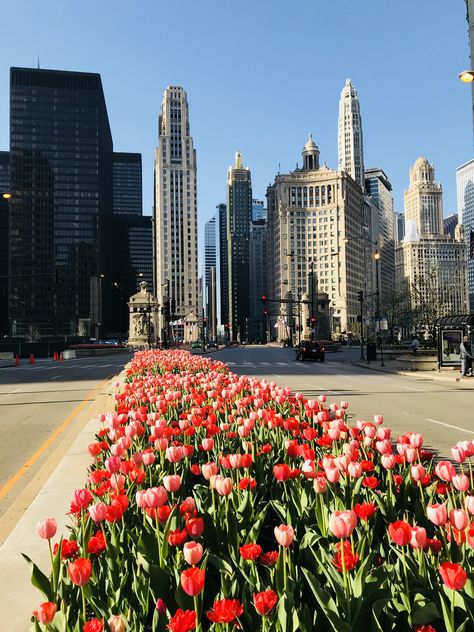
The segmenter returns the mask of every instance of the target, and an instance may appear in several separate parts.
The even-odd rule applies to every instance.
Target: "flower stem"
[[[405,547],[402,547],[402,555],[404,571],[405,589],[407,599],[408,607],[408,619],[410,626],[411,624],[411,615],[410,600],[408,582],[408,578],[406,562]]]
[[[201,622],[199,614],[199,596],[195,594],[194,599],[194,607],[196,614],[196,632],[201,632]]]
[[[452,590],[451,601],[451,628],[452,632],[455,632],[454,622],[455,624],[454,615],[455,593],[455,592],[456,591]]]
[[[286,595],[287,585],[287,566],[286,568],[287,562],[286,547],[283,547],[283,561],[284,581],[284,591]]]
[[[57,587],[57,581],[56,577],[55,570],[53,555],[51,544],[51,540],[49,539],[48,538],[48,542],[50,557],[52,569],[53,583],[53,593],[56,599]],[[61,556],[61,546],[58,550],[58,555]]]
[[[85,596],[84,587],[82,586],[81,588],[82,600],[83,618],[85,623],[87,619],[86,604],[86,600]]]

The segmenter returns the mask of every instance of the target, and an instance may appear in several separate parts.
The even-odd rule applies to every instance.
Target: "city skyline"
[[[216,2],[205,2],[198,8],[184,1],[182,27],[186,42],[183,51],[172,55],[172,33],[163,32],[159,44],[146,37],[158,9],[150,6],[113,12],[111,2],[103,3],[91,23],[88,3],[60,14],[58,2],[50,0],[40,10],[23,2],[4,8],[9,27],[0,44],[0,93],[7,94],[9,66],[36,66],[38,61],[43,68],[100,72],[107,100],[116,149],[143,153],[143,213],[150,216],[153,196],[153,156],[161,95],[167,85],[180,85],[186,90],[193,115],[193,137],[199,152],[198,212],[200,233],[225,193],[225,170],[236,150],[242,151],[253,174],[254,196],[261,199],[279,169],[284,173],[294,168],[293,156],[299,152],[300,140],[311,131],[330,168],[337,167],[337,132],[338,98],[347,78],[356,86],[363,113],[365,165],[384,169],[393,186],[396,212],[402,210],[406,170],[420,154],[436,165],[438,179],[443,183],[445,215],[456,211],[455,169],[472,157],[470,89],[458,81],[458,72],[470,64],[464,1],[445,5],[441,2],[399,3],[395,12],[380,8],[370,1],[355,7],[282,7],[274,14],[265,10],[271,5],[264,1],[251,11],[254,18],[250,25],[238,16],[231,32],[222,33],[226,10]],[[268,106],[268,85],[291,68],[293,84],[299,85],[311,70],[315,80],[308,83],[305,97],[294,99],[284,92]],[[276,56],[263,45],[266,31],[261,30],[264,24],[269,36],[285,29],[289,45]],[[8,149],[8,98],[0,102],[0,149]],[[331,64],[314,64],[307,41],[317,37],[319,51],[331,50]],[[140,45],[121,50],[121,37],[131,23],[133,32],[140,35]],[[391,20],[390,38],[375,26],[385,18]],[[25,46],[17,53],[14,44],[21,26]],[[214,36],[209,43],[199,29],[207,22]],[[371,30],[370,47],[359,38],[360,29]],[[107,24],[109,47],[102,47],[103,25]],[[222,99],[212,99],[212,88],[219,82]],[[88,32],[84,42],[71,33],[72,23],[79,33]],[[298,46],[300,63],[293,64],[292,48]],[[338,24],[322,33],[316,23]],[[433,45],[441,37],[450,43],[446,48]],[[225,71],[229,62],[235,65],[232,74]],[[198,50],[194,59],[188,58],[191,48]],[[164,9],[162,19],[173,15],[169,9]],[[430,53],[428,64],[422,63],[427,49]],[[243,62],[251,56],[254,68]],[[214,54],[215,49],[222,51],[220,61]],[[59,38],[47,37],[60,29]],[[407,25],[406,12],[409,8],[411,21]],[[403,48],[396,34],[404,36]],[[422,18],[424,29],[415,26]],[[244,31],[248,37],[242,46]],[[441,116],[446,125],[438,125]]]

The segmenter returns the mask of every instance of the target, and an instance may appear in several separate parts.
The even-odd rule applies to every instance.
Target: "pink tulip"
[[[463,463],[466,459],[466,452],[458,445],[451,448],[451,453],[454,460],[459,463]]]
[[[105,469],[106,469],[108,473],[112,474],[118,472],[120,469],[121,464],[121,460],[119,456],[112,456],[114,457],[107,458],[105,461]]]
[[[325,473],[328,481],[332,483],[336,483],[339,482],[340,478],[340,472],[336,467],[332,467],[332,468],[325,469]]]
[[[418,459],[418,451],[417,449],[410,446],[407,446],[405,453],[405,458],[408,463],[412,463]]]
[[[147,490],[140,490],[136,492],[136,496],[135,496],[138,508],[144,509],[147,508]]]
[[[216,475],[218,471],[218,467],[216,463],[212,462],[208,462],[210,463],[203,464],[201,468],[202,473],[204,477],[206,480],[210,480],[210,479],[212,475]]]
[[[452,484],[458,491],[465,492],[469,489],[470,485],[470,483],[469,479],[466,475],[462,474],[461,475],[457,475],[453,476],[452,480]]]
[[[461,531],[465,529],[469,524],[469,519],[468,515],[466,511],[462,509],[451,509],[449,514],[449,518],[451,525],[455,527],[457,530]]]
[[[232,492],[233,486],[233,482],[231,478],[220,477],[216,482],[216,490],[219,494],[223,496],[228,495]]]
[[[449,482],[451,483],[452,477],[456,475],[456,471],[454,467],[451,462],[447,461],[439,461],[435,468],[435,474],[442,480]]]
[[[37,523],[36,528],[36,534],[43,539],[49,540],[55,536],[57,529],[57,524],[55,518],[47,518],[42,521]]]
[[[185,456],[185,452],[182,446],[171,446],[166,449],[166,459],[172,463],[176,463],[182,460]]]
[[[413,464],[410,469],[411,475],[414,481],[416,482],[420,481],[425,477],[426,471],[423,465],[419,464]]]
[[[384,468],[388,470],[390,470],[394,468],[396,464],[396,459],[395,455],[391,454],[383,454],[381,458],[381,463]]]
[[[362,465],[358,462],[350,462],[347,468],[347,471],[350,477],[355,478],[359,478],[362,474]]]
[[[145,494],[146,504],[148,508],[158,508],[162,506],[166,503],[167,499],[167,494],[165,488],[162,486],[146,489]]]
[[[465,507],[468,512],[472,515],[474,515],[474,496],[469,496],[471,495],[465,497]]]
[[[384,423],[383,422],[384,420],[382,415],[374,415],[374,424],[380,425]]]
[[[106,519],[107,509],[107,505],[102,502],[98,502],[98,503],[90,505],[88,509],[89,514],[93,521],[97,523],[102,521]]]
[[[185,543],[183,547],[183,554],[186,561],[189,565],[197,565],[201,561],[203,554],[203,549],[202,545],[194,541],[190,541]]]
[[[327,489],[327,483],[326,479],[322,476],[316,476],[313,481],[313,485],[314,489],[317,494],[325,493]]]
[[[423,444],[423,436],[420,434],[416,433],[412,433],[409,438],[410,442],[410,444],[413,448],[420,449],[422,449],[421,448]]]
[[[430,521],[437,526],[441,526],[445,524],[447,520],[447,509],[445,504],[434,504],[427,506],[427,516]]]
[[[274,528],[275,537],[279,545],[284,546],[282,547],[287,547],[291,545],[294,539],[294,530],[291,526],[282,524],[279,526]]]
[[[152,452],[145,452],[143,453],[142,454],[142,461],[145,466],[148,466],[153,464],[155,460],[155,454]]]
[[[206,438],[202,439],[202,446],[203,450],[207,451],[211,451],[213,449],[214,445],[214,440],[211,438]]]
[[[78,507],[82,509],[86,509],[93,499],[91,494],[88,489],[80,489],[74,491],[73,498],[74,502]]]
[[[393,450],[391,442],[389,439],[383,439],[385,440],[376,441],[375,446],[377,450],[380,454],[392,454]]]
[[[418,549],[423,548],[426,542],[427,536],[426,531],[423,527],[413,526],[411,533],[411,539],[410,543],[413,548]]]
[[[125,632],[126,628],[125,623],[121,615],[112,615],[108,620],[108,624],[109,632]]]
[[[329,528],[334,535],[339,538],[343,538],[350,537],[357,523],[357,514],[352,510],[347,510],[343,511],[334,511],[331,515],[329,521]]]
[[[179,490],[181,483],[181,477],[178,475],[169,475],[163,477],[163,483],[166,491],[171,492],[175,492]]]

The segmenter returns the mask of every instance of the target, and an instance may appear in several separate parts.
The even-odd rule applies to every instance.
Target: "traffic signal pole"
[[[359,291],[358,296],[360,304],[360,322],[361,332],[360,355],[360,359],[364,361],[364,333],[363,312],[363,308],[364,296],[363,291]]]

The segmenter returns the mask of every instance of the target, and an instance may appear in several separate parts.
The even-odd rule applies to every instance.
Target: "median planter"
[[[470,463],[474,446],[466,441],[452,448],[457,467],[446,461],[435,465],[432,453],[424,449],[422,436],[412,432],[395,439],[379,415],[351,423],[347,402],[329,403],[324,395],[312,401],[272,383],[230,373],[224,363],[180,351],[137,352],[129,366],[126,384],[116,395],[116,408],[99,417],[96,441],[89,445],[91,464],[82,488],[71,493],[71,532],[59,538],[53,518],[45,518],[36,531],[51,551],[51,569],[42,571],[30,560],[33,582],[41,591],[32,629],[83,632],[110,630],[157,631],[249,630],[287,632],[374,630],[467,630],[474,617],[472,592],[474,529],[473,477]]]

